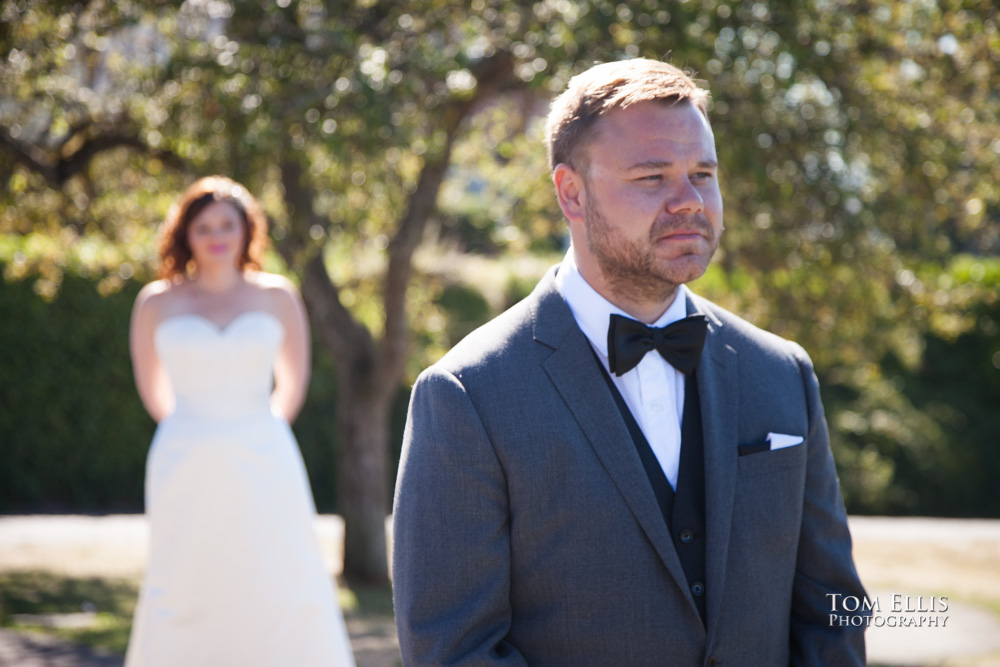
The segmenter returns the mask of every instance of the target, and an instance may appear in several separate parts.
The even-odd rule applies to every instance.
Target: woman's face
[[[225,201],[214,201],[207,206],[193,218],[188,228],[187,239],[194,260],[199,267],[214,266],[238,266],[238,261],[244,250],[246,242],[246,234],[242,213],[232,204]]]

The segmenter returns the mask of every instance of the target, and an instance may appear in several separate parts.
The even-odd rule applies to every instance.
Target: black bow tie
[[[661,328],[648,326],[635,320],[615,314],[611,314],[608,335],[609,364],[611,372],[621,376],[636,366],[649,350],[656,349],[666,361],[683,374],[688,375],[695,369],[705,341],[707,330],[707,318],[703,315],[693,315]]]

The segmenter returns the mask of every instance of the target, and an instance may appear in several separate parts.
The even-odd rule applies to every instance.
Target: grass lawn
[[[0,625],[18,631],[39,632],[60,637],[73,642],[122,654],[126,651],[139,587],[139,578],[76,577],[44,571],[0,571]],[[342,586],[339,590],[340,601],[352,638],[364,637],[383,638],[393,631],[393,622],[391,592],[386,588],[360,587],[349,588]]]
[[[76,578],[40,571],[0,571],[0,625],[17,630],[30,630],[58,636],[71,641],[122,653],[127,645],[138,588],[138,580],[103,578]]]

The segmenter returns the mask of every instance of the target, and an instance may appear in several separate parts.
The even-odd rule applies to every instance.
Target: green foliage
[[[1000,473],[1000,419],[995,408],[1000,402],[1000,261],[961,257],[936,281],[951,288],[922,293],[923,300],[936,311],[937,328],[925,332],[918,342],[922,352],[914,363],[890,353],[879,364],[850,369],[835,366],[820,369],[836,455],[848,509],[856,513],[1000,517],[1000,499],[995,492],[995,481]],[[969,320],[972,326],[955,326],[958,320]]]
[[[491,314],[489,305],[485,298],[475,289],[461,284],[450,284],[445,287],[438,298],[438,304],[444,309],[448,316],[448,335],[451,345],[455,344],[471,331],[489,318]]]
[[[70,274],[64,277],[57,298],[49,304],[34,292],[33,281],[0,281],[0,380],[3,410],[0,414],[0,490],[0,511],[135,510],[141,507],[145,454],[153,433],[153,422],[145,415],[133,385],[128,354],[129,309],[139,286],[132,283],[112,298],[102,298],[91,280]]]
[[[927,337],[923,362],[917,372],[904,375],[903,394],[910,399],[917,410],[932,419],[943,435],[940,456],[923,458],[920,451],[907,451],[898,462],[897,486],[912,488],[920,500],[908,509],[920,514],[962,515],[1000,517],[1000,496],[996,492],[996,481],[1000,475],[1000,422],[996,408],[1000,403],[1000,337],[997,332],[1000,321],[1000,300],[995,297],[990,301],[979,304],[971,314],[978,321],[974,328],[951,340],[932,334]],[[923,483],[925,479],[942,480],[937,488]],[[993,289],[1000,288],[998,281]]]
[[[456,243],[463,251],[492,256],[500,252],[538,254],[559,251],[566,233],[566,224],[561,215],[548,174],[547,158],[543,146],[543,103],[538,94],[526,93],[501,98],[470,119],[468,130],[455,147],[453,154],[454,167],[440,197],[440,237],[442,243]]]
[[[335,415],[332,407],[335,403],[336,389],[332,362],[330,356],[314,337],[312,349],[313,363],[306,403],[293,425],[293,430],[305,463],[315,503],[318,510],[327,513],[336,511],[336,484],[338,464],[336,443],[337,439]]]
[[[505,287],[505,305],[509,307],[527,297],[533,289],[537,281],[534,281],[521,276],[513,275],[508,280]]]
[[[66,628],[48,631],[71,641],[123,654],[127,646],[138,589],[136,582],[122,579],[89,578],[77,579],[39,572],[0,572],[0,625],[17,629],[41,629],[29,623],[18,623],[14,616],[24,614],[37,615],[66,614],[90,611],[96,615],[93,624],[78,628]]]

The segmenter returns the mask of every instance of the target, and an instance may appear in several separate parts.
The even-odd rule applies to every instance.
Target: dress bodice
[[[157,353],[171,381],[177,404],[171,418],[216,419],[229,419],[270,413],[270,396],[273,386],[273,365],[285,334],[282,324],[275,315],[262,311],[248,311],[238,316],[222,329],[208,319],[196,314],[186,314],[170,317],[159,324],[153,337]]]

